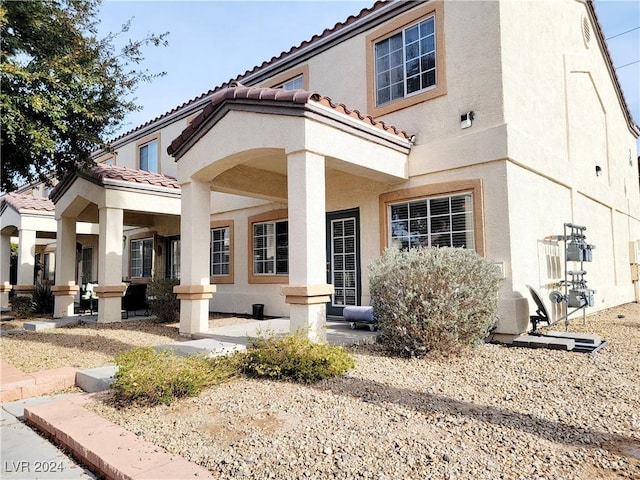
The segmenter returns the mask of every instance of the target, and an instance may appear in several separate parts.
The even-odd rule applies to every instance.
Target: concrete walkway
[[[81,479],[98,478],[24,422],[42,431],[99,475],[106,478],[131,479],[166,479],[213,478],[207,470],[157,447],[86,409],[84,405],[96,398],[95,394],[73,394],[36,397],[77,384],[87,391],[101,391],[108,388],[116,367],[107,367],[78,371],[69,367],[34,373],[24,373],[4,361],[0,361],[0,391],[2,402],[0,422],[1,458],[0,479]],[[154,347],[158,349],[171,348],[182,354],[204,353],[211,355],[222,355],[231,351],[244,349],[250,342],[249,337],[289,333],[289,319],[271,319],[262,321],[250,320],[242,324],[220,327],[198,335],[197,339]],[[327,321],[327,338],[330,344],[348,345],[376,335],[366,329],[351,330],[347,322]],[[52,327],[36,325],[34,331]]]
[[[3,402],[0,412],[0,455],[2,466],[0,470],[0,478],[7,480],[62,479],[66,480],[87,479],[93,479],[97,478],[88,470],[81,466],[65,453],[24,423],[24,408],[40,404],[47,404],[52,401],[69,397],[69,395],[45,396],[12,402]]]
[[[279,335],[289,333],[290,323],[289,318],[277,318],[260,321],[248,319],[246,323],[239,324],[214,328],[206,332],[194,335],[194,337],[215,339],[225,344],[230,344],[238,346],[247,346],[251,341],[248,339],[271,334]],[[364,326],[354,330],[350,329],[348,322],[335,320],[327,320],[326,325],[326,334],[328,343],[334,345],[352,345],[363,340],[374,337],[377,333],[369,331],[368,327]]]

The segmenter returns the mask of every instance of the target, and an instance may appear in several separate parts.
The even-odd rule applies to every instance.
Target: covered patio
[[[325,222],[327,189],[325,179],[334,172],[340,172],[386,184],[399,184],[408,179],[407,161],[412,142],[407,134],[333,102],[327,97],[309,91],[250,87],[233,84],[213,95],[204,109],[169,147],[168,152],[178,160],[178,182],[182,190],[181,215],[181,241],[182,253],[181,284],[174,289],[181,301],[180,333],[193,335],[207,330],[208,306],[216,287],[210,284],[208,265],[201,259],[208,258],[210,211],[197,206],[208,205],[212,191],[265,199],[288,206],[288,283],[280,289],[290,309],[290,330],[307,332],[308,337],[319,342],[325,338],[326,306],[334,287],[327,283],[325,246],[326,242]]]
[[[99,234],[98,247],[98,285],[93,289],[98,298],[98,322],[108,322],[119,321],[121,317],[121,300],[126,288],[123,282],[123,254],[124,242],[123,229],[128,226],[153,228],[157,231],[179,231],[180,189],[174,178],[158,174],[115,166],[100,164],[88,172],[79,172],[64,179],[51,193],[51,199],[55,205],[55,218],[57,222],[57,239],[55,284],[52,288],[55,298],[54,317],[68,317],[74,314],[74,298],[79,289],[75,274],[75,263],[63,260],[76,257],[76,225],[79,221],[98,225]]]
[[[38,254],[51,253],[55,247],[57,228],[55,218],[55,205],[48,199],[25,193],[9,193],[1,197],[0,214],[0,255],[2,259],[0,263],[0,293],[1,305],[3,309],[8,307],[8,293],[12,290],[18,295],[28,295],[33,292],[36,267],[36,259]],[[17,242],[17,262],[16,281],[15,285],[10,285],[10,252],[12,239]],[[40,281],[47,282],[49,273],[53,274],[54,268],[54,262],[41,265],[42,269]],[[90,224],[80,223],[76,228],[79,234],[93,234],[97,233]]]

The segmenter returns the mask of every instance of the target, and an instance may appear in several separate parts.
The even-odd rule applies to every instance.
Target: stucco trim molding
[[[125,293],[126,289],[125,285],[119,284],[121,285],[113,285],[95,286],[94,291],[99,298],[104,298],[123,297]]]
[[[281,287],[281,292],[285,297],[285,303],[292,304],[306,305],[321,304],[326,303],[330,301],[330,297],[334,292],[334,287],[330,284],[320,284],[318,285],[290,285]]]
[[[177,294],[177,298],[180,300],[200,300],[211,299],[216,291],[216,285],[178,285],[174,287],[173,292]]]
[[[55,285],[50,288],[54,296],[75,296],[79,290],[79,286],[74,284],[68,285]]]
[[[35,289],[35,285],[16,285],[12,288],[16,294],[16,295],[27,294],[31,294]]]

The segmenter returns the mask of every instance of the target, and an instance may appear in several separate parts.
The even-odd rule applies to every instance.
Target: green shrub
[[[493,324],[497,307],[498,273],[495,267],[471,250],[459,248],[442,247],[438,248],[418,248],[402,251],[395,248],[387,249],[384,254],[370,264],[370,289],[374,302],[374,309],[378,322],[378,341],[396,354],[404,356],[421,356],[432,350],[444,354],[459,353],[463,347],[476,345],[485,338]]]
[[[242,373],[252,377],[264,377],[272,379],[285,379],[303,383],[311,383],[330,377],[342,375],[355,366],[354,358],[342,347],[315,343],[300,335],[289,335],[282,337],[276,337],[272,335],[255,339],[244,355]]]
[[[179,321],[180,311],[180,302],[177,298],[177,296],[173,291],[173,287],[179,284],[179,280],[172,278],[155,278],[148,283],[146,292],[150,309],[160,323],[173,323]]]
[[[120,354],[114,359],[118,367],[112,387],[115,394],[115,400],[119,405],[135,404],[152,406],[160,404],[170,405],[175,398],[198,395],[205,388],[222,383],[242,374],[252,377],[291,380],[303,383],[310,383],[326,378],[343,374],[356,365],[353,358],[344,348],[314,343],[300,336],[289,335],[281,338],[271,337],[255,339],[247,351],[220,357],[210,358],[202,356],[179,356],[171,350],[156,351],[149,347],[138,347]]]
[[[13,315],[17,318],[28,318],[32,316],[33,310],[33,300],[31,296],[17,295],[10,300],[11,311]]]
[[[34,313],[41,314],[52,314],[54,310],[54,296],[49,285],[36,284],[32,297],[33,301],[33,307]]]
[[[115,361],[118,367],[112,387],[115,392],[115,398],[118,403],[126,404],[133,403],[146,405],[169,404],[176,398],[188,396],[195,396],[205,388],[226,381],[237,373],[238,367],[234,364],[235,358],[222,358],[210,359],[199,355],[182,357],[178,355],[172,350],[155,351],[152,347],[138,347],[115,356]]]

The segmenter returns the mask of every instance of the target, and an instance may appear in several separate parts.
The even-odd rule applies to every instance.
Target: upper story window
[[[309,68],[307,64],[303,64],[288,70],[269,79],[260,85],[261,87],[280,88],[286,90],[309,89]]]
[[[303,89],[304,87],[303,77],[304,76],[300,75],[287,81],[282,83],[280,87],[284,89],[285,90],[292,90]]]
[[[376,105],[378,106],[436,86],[436,52],[435,29],[435,17],[432,16],[405,29],[398,33],[375,44],[375,63]]]
[[[154,139],[143,143],[138,144],[138,161],[139,169],[155,173],[159,173],[159,144],[158,137]]]
[[[367,57],[367,108],[373,118],[410,107],[447,94],[444,27],[445,9],[443,1],[429,2],[413,2],[415,7],[395,17],[368,34],[366,38]]]

